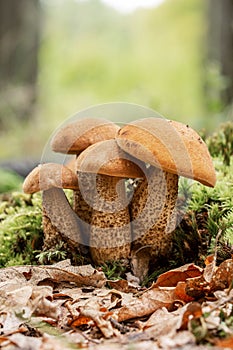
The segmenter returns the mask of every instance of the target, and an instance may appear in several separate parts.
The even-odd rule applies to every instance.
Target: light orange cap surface
[[[52,163],[48,163],[39,165],[30,172],[24,181],[23,186],[23,191],[30,194],[56,187],[56,188],[73,189],[78,189],[78,179],[75,173],[65,166],[60,164]]]
[[[119,131],[116,139],[118,144],[124,151],[141,160],[154,166],[159,167],[168,172],[196,180],[207,186],[214,187],[216,180],[216,175],[212,160],[205,142],[201,138],[191,127],[182,123],[161,118],[146,118],[137,120],[122,127]]]
[[[80,119],[73,123],[68,124],[60,129],[55,135],[52,139],[51,146],[53,151],[68,154],[79,154],[88,147],[93,144],[97,142],[114,138],[119,130],[119,126],[105,119],[93,118],[86,118],[84,119]]]
[[[78,171],[83,172],[100,174],[119,177],[126,178],[140,178],[144,176],[142,168],[140,169],[141,162],[135,159],[135,163],[133,162],[131,157],[126,153],[121,150],[118,146],[115,140],[105,140],[97,143],[89,147],[78,156],[76,166]]]

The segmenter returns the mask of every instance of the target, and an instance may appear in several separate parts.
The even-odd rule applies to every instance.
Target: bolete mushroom
[[[72,123],[70,123],[59,129],[53,137],[51,141],[51,147],[54,152],[58,152],[68,154],[79,154],[88,147],[97,142],[114,138],[120,127],[108,120],[100,118],[82,118],[84,119],[79,119]]]
[[[92,182],[93,194],[92,202],[89,204],[93,207],[90,231],[90,251],[92,259],[97,265],[105,262],[129,258],[130,253],[131,235],[130,214],[129,216],[128,200],[126,195],[125,178],[140,178],[144,176],[143,172],[139,166],[130,161],[130,157],[123,152],[118,146],[115,140],[105,140],[97,143],[89,147],[78,156],[77,161],[77,166],[80,190],[82,187],[82,178],[86,176],[85,182]],[[83,195],[85,197],[86,186],[84,186]]]
[[[42,191],[42,220],[44,235],[44,249],[49,249],[54,246],[62,240],[66,241],[72,248],[76,247],[78,251],[82,239],[79,224],[76,215],[72,209],[63,190],[64,189],[70,189],[74,190],[78,188],[78,181],[76,175],[69,169],[63,165],[52,163],[48,163],[39,165],[30,172],[24,181],[23,186],[23,192],[31,194]]]
[[[51,147],[53,151],[68,154],[74,154],[77,156],[88,147],[97,142],[114,138],[119,130],[119,126],[108,120],[100,118],[84,118],[68,124],[61,128],[54,136],[51,141]],[[74,190],[73,208],[75,212],[80,219],[84,240],[84,244],[89,245],[89,229],[91,222],[92,209],[87,202],[83,199],[79,189],[78,188]],[[86,197],[89,192],[89,197],[92,197],[93,188],[86,187]],[[68,165],[72,170],[74,165],[74,160],[71,160]]]
[[[172,242],[172,231],[174,231],[176,224],[176,204],[178,189],[178,176],[182,176],[196,180],[207,186],[213,187],[216,181],[216,177],[214,168],[210,154],[206,145],[199,135],[190,127],[179,122],[160,118],[147,118],[132,122],[124,126],[119,130],[117,138],[117,143],[124,151],[137,158],[151,165],[147,173],[146,179],[135,190],[131,205],[132,227],[133,232],[132,255],[132,261],[134,274],[142,279],[148,271],[148,267],[149,261],[153,260],[162,255],[167,257],[171,250]]]

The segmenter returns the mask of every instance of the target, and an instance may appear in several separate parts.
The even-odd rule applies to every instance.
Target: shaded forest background
[[[157,111],[166,117],[186,123],[200,130],[204,128],[210,131],[216,128],[219,123],[232,118],[233,84],[233,0],[167,0],[156,9],[141,9],[129,14],[122,14],[105,5],[99,0],[79,1],[65,0],[0,0],[0,159],[20,157],[39,157],[48,138],[57,126],[70,116],[82,109],[96,104],[115,101],[129,102],[147,106]],[[127,122],[123,116],[119,116],[119,120]]]

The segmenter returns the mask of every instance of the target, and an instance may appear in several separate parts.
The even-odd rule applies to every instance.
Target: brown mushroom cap
[[[93,173],[118,177],[125,178],[140,178],[144,177],[144,173],[140,167],[130,160],[130,156],[121,150],[117,144],[116,140],[112,139],[113,140],[107,140],[96,143],[89,147],[85,150],[78,156],[76,166],[78,171],[83,172],[89,173]]]
[[[24,181],[23,186],[23,191],[30,194],[41,191],[47,190],[53,188],[78,189],[78,181],[77,177],[74,172],[73,172],[68,168],[60,164],[52,163],[48,163],[39,165],[30,172]]]
[[[216,175],[212,160],[206,145],[199,135],[190,127],[179,122],[160,118],[147,118],[135,121],[121,128],[118,133],[117,140],[118,145],[126,152],[137,158],[153,165],[159,167],[168,172],[194,179],[207,186],[214,187],[216,180]]]
[[[119,126],[109,121],[104,119],[94,118],[84,118],[86,119],[81,119],[67,125],[62,128],[56,133],[51,142],[51,146],[53,151],[67,154],[78,154],[91,145],[95,143],[100,141],[114,138],[119,130]]]

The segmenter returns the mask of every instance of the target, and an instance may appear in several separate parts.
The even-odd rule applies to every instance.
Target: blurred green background
[[[132,12],[122,13],[98,0],[29,0],[0,0],[0,160],[31,157],[40,159],[44,146],[52,132],[65,120],[78,111],[96,104],[118,101],[140,104],[153,109],[168,118],[183,122],[198,130],[206,129],[210,132],[218,127],[219,123],[232,118],[233,47],[227,43],[232,43],[232,27],[233,9],[232,0],[166,0],[159,6],[147,9],[140,8]],[[119,120],[127,122],[120,115]]]

